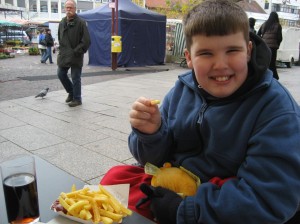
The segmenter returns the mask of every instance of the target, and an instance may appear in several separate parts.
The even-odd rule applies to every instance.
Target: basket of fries
[[[129,186],[119,185],[108,186],[96,185],[88,185],[78,191],[73,184],[71,191],[67,193],[63,192],[59,195],[57,200],[55,200],[51,206],[51,210],[69,219],[82,223],[89,224],[93,223],[94,224],[102,223],[104,224],[121,223],[123,218],[127,216],[132,214],[132,211],[127,208],[128,198]],[[127,194],[127,198],[124,194],[124,189]]]

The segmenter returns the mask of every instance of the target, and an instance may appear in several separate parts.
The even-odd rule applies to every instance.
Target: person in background
[[[43,30],[45,29],[41,30],[39,35],[38,38],[38,47],[40,51],[41,57],[41,62],[44,56],[45,56],[46,50],[46,44],[45,46],[43,42],[42,42],[45,38],[45,30]]]
[[[249,20],[249,24],[250,32],[253,32],[255,35],[257,33],[255,29],[255,27],[256,19],[255,19],[252,17],[250,17]]]
[[[28,37],[30,42],[32,42],[32,35],[33,37],[32,32],[31,28],[28,28],[25,32]]]
[[[66,17],[63,18],[59,24],[58,31],[59,52],[57,57],[58,71],[57,69],[58,76],[61,82],[68,94],[68,96],[65,101],[71,107],[75,107],[82,104],[81,89],[81,76],[83,64],[84,55],[87,51],[90,45],[90,38],[86,23],[83,19],[79,18],[76,12],[76,2],[73,0],[66,0],[65,5]],[[72,82],[69,78],[67,74],[71,67],[71,74]]]
[[[129,151],[141,166],[123,165],[112,167],[99,182],[104,185],[130,183],[129,201],[129,208],[149,217],[153,214],[160,224],[196,224],[201,223],[210,224],[225,223],[240,224],[291,223],[291,218],[300,220],[300,171],[300,107],[285,87],[275,79],[268,68],[271,56],[271,52],[265,42],[258,36],[249,31],[248,17],[242,8],[230,0],[206,0],[196,6],[185,16],[183,23],[186,45],[185,55],[188,66],[191,70],[179,77],[174,86],[166,95],[161,106],[153,105],[151,97],[140,97],[132,105],[128,118],[133,129],[128,138]],[[176,193],[163,187],[149,187],[151,177],[145,173],[143,166],[148,162],[160,168],[168,161],[177,168],[181,166],[200,178],[201,184],[194,195],[183,198]],[[150,200],[139,208],[135,208],[135,204],[147,195]]]
[[[54,41],[51,34],[51,30],[50,29],[46,29],[45,41],[46,43],[46,52],[44,56],[41,60],[41,63],[47,63],[45,62],[49,59],[50,64],[53,64],[52,57],[52,50],[51,50],[54,45]]]
[[[279,18],[277,13],[275,12],[271,12],[266,22],[264,22],[257,32],[257,35],[261,36],[263,40],[264,40],[271,50],[272,55],[271,57],[271,61],[269,67],[272,70],[274,78],[279,79],[279,76],[277,72],[276,65],[277,51],[279,48],[280,44],[282,41],[282,27],[279,21]]]

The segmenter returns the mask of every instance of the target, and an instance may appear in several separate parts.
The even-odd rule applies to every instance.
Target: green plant
[[[15,46],[23,44],[22,43],[22,41],[18,40],[7,40],[6,43],[6,45],[11,46]]]
[[[6,59],[10,57],[9,55],[2,53],[0,53],[0,59]]]
[[[28,53],[29,51],[29,55],[39,55],[40,53],[38,48],[36,47],[30,47]]]

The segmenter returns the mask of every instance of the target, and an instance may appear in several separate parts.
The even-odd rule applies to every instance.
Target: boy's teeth
[[[215,79],[218,81],[225,81],[229,80],[229,76],[223,76],[221,77],[216,77]]]

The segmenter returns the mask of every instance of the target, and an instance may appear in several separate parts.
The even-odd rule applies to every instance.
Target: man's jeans
[[[72,82],[70,79],[67,74],[70,67],[58,67],[57,73],[60,80],[65,89],[69,94],[73,95],[73,99],[76,100],[81,101],[81,79],[82,67],[71,67],[71,74]]]
[[[46,52],[46,49],[44,49],[40,48],[41,57],[41,61],[45,56]]]
[[[53,62],[52,59],[52,54],[51,49],[52,47],[51,46],[47,46],[46,51],[46,52],[41,60],[43,61],[41,62],[46,62],[49,57],[49,62],[52,63]]]

